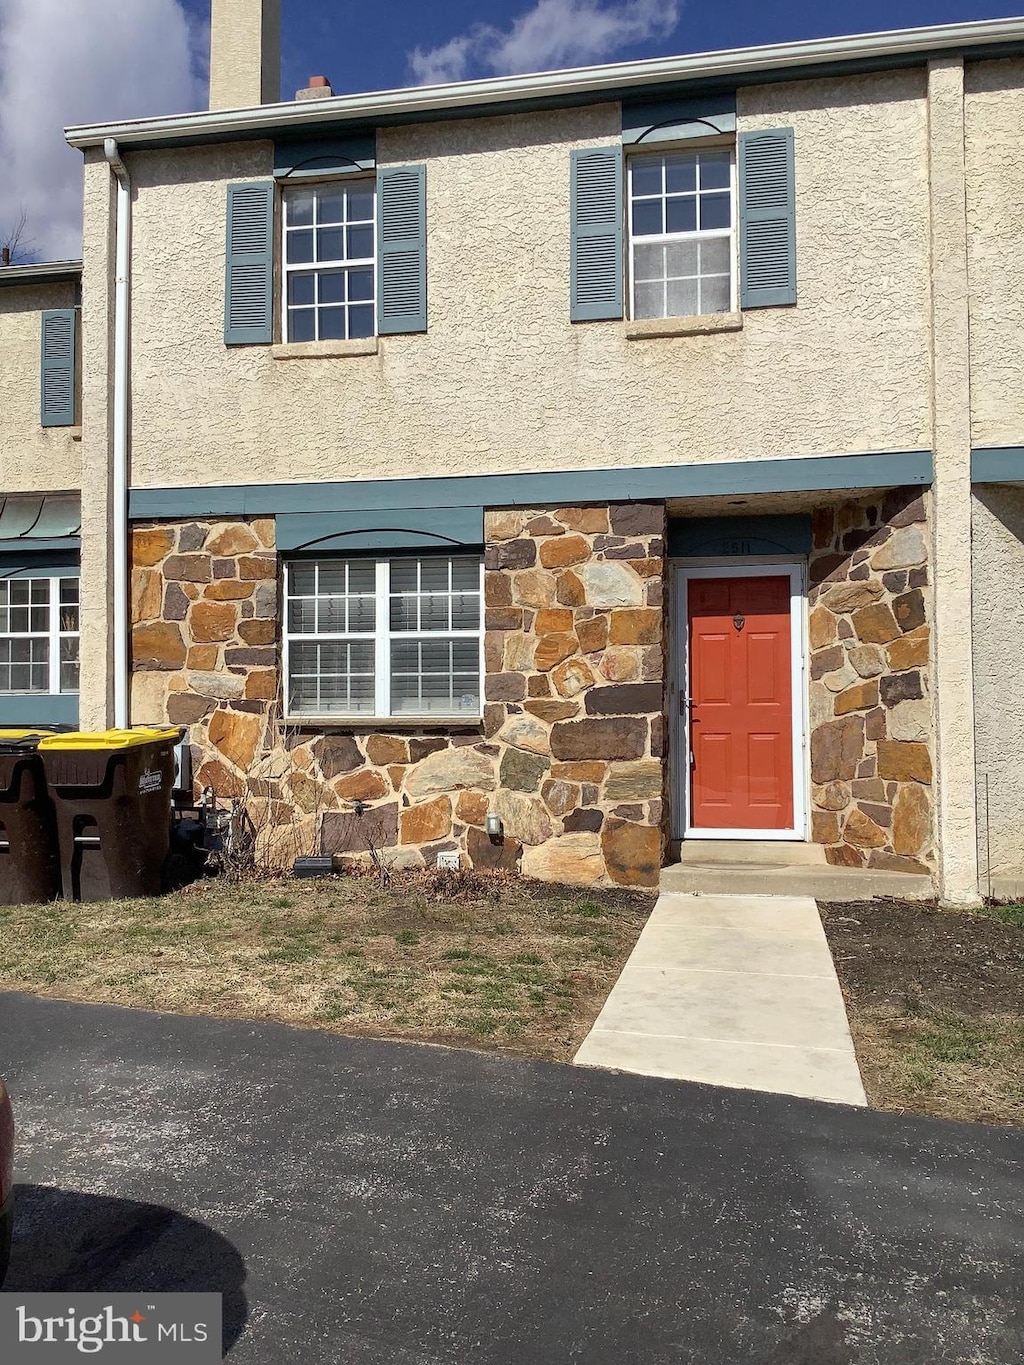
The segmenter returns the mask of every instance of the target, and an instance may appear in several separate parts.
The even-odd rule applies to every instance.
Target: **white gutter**
[[[0,285],[13,285],[47,281],[68,280],[74,281],[80,279],[82,271],[82,260],[47,261],[5,266],[0,266]]]
[[[121,158],[116,139],[109,137],[104,140],[104,154],[117,181],[115,243],[114,365],[113,404],[112,521],[113,678],[114,728],[127,728],[129,716],[128,690],[128,447],[131,205],[131,188],[127,168]]]
[[[365,122],[392,117],[451,113],[506,102],[556,98],[595,97],[627,87],[636,92],[670,82],[741,78],[752,85],[764,74],[791,68],[798,79],[800,68],[822,64],[903,58],[920,61],[934,52],[1024,43],[1024,18],[1012,18],[815,40],[551,72],[260,106],[238,110],[220,110],[107,124],[73,126],[65,130],[66,140],[77,149],[101,145],[109,136],[133,148],[180,137],[200,141],[210,137],[268,135],[294,125],[296,130],[341,122]]]

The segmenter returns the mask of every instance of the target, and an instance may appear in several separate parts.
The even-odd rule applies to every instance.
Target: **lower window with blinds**
[[[288,717],[337,720],[381,718],[478,719],[482,713],[482,606],[483,568],[480,556],[430,556],[419,557],[345,558],[289,561],[285,567],[285,622],[283,660]]]
[[[0,580],[0,695],[77,693],[79,689],[79,578],[66,571],[40,572]]]

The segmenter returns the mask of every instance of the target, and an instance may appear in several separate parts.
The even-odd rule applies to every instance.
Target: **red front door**
[[[790,580],[788,576],[689,578],[688,582],[691,781],[690,825],[694,829],[791,829],[794,824]]]

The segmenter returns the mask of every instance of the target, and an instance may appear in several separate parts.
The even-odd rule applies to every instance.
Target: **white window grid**
[[[287,714],[303,718],[401,719],[418,717],[478,720],[482,716],[484,676],[484,569],[481,557],[460,555],[445,557],[392,557],[376,560],[342,560],[289,561],[285,563],[285,602],[282,656]],[[450,713],[429,708],[392,710],[392,644],[399,643],[438,645],[441,641],[473,643],[477,703],[471,710],[454,705]],[[316,709],[295,710],[292,706],[293,660],[295,646],[325,644],[372,645],[372,708],[342,710],[321,707],[322,688],[318,680]],[[448,597],[463,596],[476,597],[479,623],[474,629],[398,630],[391,628],[392,599],[399,597],[415,602],[420,624],[422,600],[445,595],[436,589],[417,587],[416,591],[392,590],[392,567],[425,563],[448,565]],[[346,593],[320,592],[322,571],[338,572],[343,566],[373,565],[373,629],[320,629],[321,604],[325,605],[324,615],[344,615],[346,627],[352,623],[352,601],[370,598],[372,594],[348,591],[349,579],[346,567]],[[477,561],[474,589],[452,588],[452,562]],[[292,628],[292,603],[315,602],[314,628],[308,631]],[[295,591],[295,578],[300,574],[313,572],[313,593]],[[369,676],[362,668],[347,673],[318,675],[325,677],[346,677],[350,683],[345,689],[351,699],[351,678]]]
[[[287,341],[361,338],[376,335],[376,187],[374,179],[355,179],[337,183],[285,188],[282,197],[282,230],[281,311],[283,335]],[[292,281],[303,275],[311,276],[313,294],[312,303],[292,303]],[[290,242],[309,233],[313,259],[290,261]],[[304,312],[312,312],[313,337],[293,336],[293,318]],[[352,297],[354,276],[370,273],[369,297]],[[350,254],[353,227],[369,244],[369,254]],[[369,216],[351,216],[352,196],[370,199]],[[343,282],[344,300],[324,300],[328,280]],[[332,328],[328,337],[323,335],[329,314],[344,323],[341,336]],[[308,220],[296,221],[296,207],[301,201],[311,208]],[[322,252],[333,232],[340,243],[340,253]],[[357,310],[360,321],[368,315],[371,327],[353,329],[353,309]],[[341,214],[323,207],[333,199],[341,201]]]
[[[655,154],[631,155],[627,161],[629,192],[626,207],[627,218],[630,316],[636,318],[635,246],[652,245],[719,239],[729,239],[729,311],[736,309],[738,293],[737,171],[734,146],[712,145],[687,151],[681,149]],[[692,193],[682,192],[677,197],[696,198],[699,215],[700,183],[700,159],[709,154],[719,161],[725,153],[729,159],[729,183],[730,225],[726,228],[702,229],[698,218],[698,227],[695,231],[640,234],[633,231],[633,205],[635,200],[660,199],[664,202],[669,196],[665,189],[665,171],[662,169],[662,193],[658,195],[634,195],[634,168],[643,163],[665,162],[674,157],[695,157],[698,165],[697,187]],[[666,312],[665,316],[676,316]]]
[[[79,648],[79,582],[77,574],[62,573],[0,579],[0,695],[31,693],[37,695],[73,694],[78,692]],[[16,642],[28,642],[29,688],[3,686],[13,680],[13,669],[26,667],[26,661],[12,659],[11,646]],[[14,586],[26,585],[29,602],[11,602]],[[26,629],[13,629],[11,621],[12,612],[19,622],[27,612]],[[45,686],[31,686],[34,673],[45,678]],[[44,618],[41,625],[35,623],[41,614]],[[63,603],[62,595],[73,599]],[[63,685],[65,672],[69,685]]]

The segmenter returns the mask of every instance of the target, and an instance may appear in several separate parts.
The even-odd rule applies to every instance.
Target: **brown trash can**
[[[40,742],[48,786],[56,812],[64,895],[79,902],[159,895],[162,889],[170,842],[172,792],[175,766],[174,749],[183,732],[177,728],[74,733],[48,737]]]
[[[0,905],[47,903],[61,895],[61,879],[56,816],[46,783],[43,761],[38,752],[41,733],[9,731],[0,734]]]

